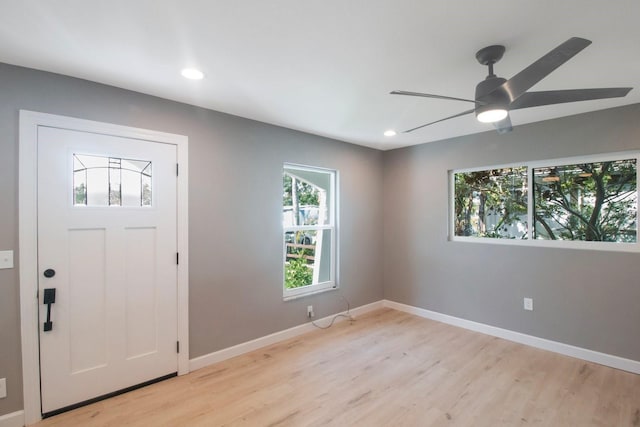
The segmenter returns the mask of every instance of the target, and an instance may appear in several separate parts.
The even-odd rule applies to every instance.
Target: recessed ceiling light
[[[186,78],[188,79],[195,80],[200,80],[204,78],[204,73],[199,70],[192,68],[186,68],[181,71],[181,75]]]
[[[396,131],[392,130],[388,130],[384,132],[384,136],[389,137],[395,136],[397,134]]]

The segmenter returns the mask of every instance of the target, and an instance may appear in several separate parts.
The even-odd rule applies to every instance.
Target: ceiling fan
[[[475,113],[477,120],[484,123],[492,123],[499,133],[505,133],[513,130],[509,115],[509,111],[525,108],[580,101],[624,97],[632,88],[628,87],[620,88],[603,88],[559,90],[532,92],[527,92],[530,88],[592,43],[591,41],[582,38],[574,37],[561,44],[508,80],[498,77],[494,73],[493,67],[502,57],[505,51],[505,47],[501,45],[494,45],[483,48],[476,53],[476,58],[480,64],[488,66],[488,75],[486,79],[477,84],[474,100],[424,93],[396,90],[389,92],[394,95],[403,95],[469,102],[476,104],[472,109],[404,131],[406,133],[437,123],[465,115]]]

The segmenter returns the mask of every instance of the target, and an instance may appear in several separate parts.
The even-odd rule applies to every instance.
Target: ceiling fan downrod
[[[492,45],[479,50],[475,55],[478,62],[482,65],[488,66],[489,72],[488,78],[496,77],[494,73],[493,65],[499,61],[503,56],[506,50],[504,46],[500,45]]]

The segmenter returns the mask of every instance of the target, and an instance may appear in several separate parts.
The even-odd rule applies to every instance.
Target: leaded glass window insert
[[[152,205],[152,162],[144,160],[125,159],[121,158],[79,154],[73,154],[73,202],[75,206],[109,206],[142,207]]]

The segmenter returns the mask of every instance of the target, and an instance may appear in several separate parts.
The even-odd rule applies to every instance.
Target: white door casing
[[[20,161],[20,255],[25,421],[29,424],[40,419],[40,403],[44,413],[176,371],[180,374],[188,373],[186,201],[186,137],[56,116],[21,111]],[[102,155],[128,159],[151,160],[153,167],[153,196],[151,208],[73,206],[72,158],[74,153]],[[52,305],[53,331],[41,332],[42,368],[38,370],[37,335],[46,316],[46,306],[34,298],[38,280],[41,288],[57,288],[56,303]],[[56,269],[56,275],[48,280],[41,275],[46,268]],[[182,172],[176,184],[175,168],[176,154]],[[42,402],[38,393],[38,373],[42,376]],[[38,241],[33,234],[36,224],[43,235]],[[176,356],[176,337],[181,343],[181,352]],[[56,384],[54,392],[47,392],[48,382]],[[176,266],[175,252],[180,252],[180,265]],[[173,171],[162,176],[161,169]],[[36,265],[37,256],[42,264]]]

